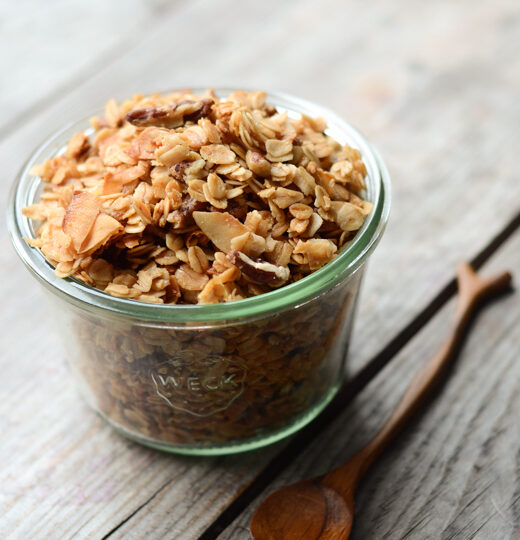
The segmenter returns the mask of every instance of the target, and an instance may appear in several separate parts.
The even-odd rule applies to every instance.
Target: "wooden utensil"
[[[493,278],[480,278],[468,264],[462,262],[457,269],[458,301],[450,335],[437,354],[426,363],[415,376],[401,400],[388,420],[370,442],[345,464],[322,476],[302,481],[282,488],[269,495],[258,508],[251,521],[250,528],[254,540],[344,540],[349,537],[353,522],[354,494],[361,478],[422,404],[446,372],[457,352],[472,314],[482,300],[504,290],[510,286],[511,276],[507,271]]]

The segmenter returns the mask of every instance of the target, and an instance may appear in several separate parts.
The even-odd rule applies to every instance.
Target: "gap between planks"
[[[112,534],[131,519],[143,508],[147,505],[167,487],[173,480],[172,478],[166,482],[141,504],[127,516],[117,525],[111,529],[108,533],[103,536],[101,540],[105,540],[109,538]]]
[[[391,356],[391,352],[389,352],[390,343],[392,343],[396,342],[397,346],[399,346],[399,342],[403,340],[401,339],[406,339],[406,331],[400,329],[404,327],[406,328],[404,329],[408,329],[408,333],[413,333],[418,330],[415,328],[409,328],[411,324],[415,324],[413,322],[408,325],[404,326],[408,321],[405,320],[403,325],[401,322],[401,326],[398,326],[397,329],[394,329],[393,335],[397,334],[399,331],[399,334],[393,339],[389,339],[392,335],[391,333],[390,336],[387,340],[388,345],[385,348],[386,352],[385,357],[389,359],[393,356]],[[372,352],[377,353],[378,353],[375,357],[374,354],[370,354],[370,358],[372,358],[372,364],[378,365],[376,361],[375,363],[375,358],[379,357],[379,355],[378,350]],[[419,316],[414,318],[410,317],[408,320],[416,321],[421,317],[420,313]],[[360,383],[360,389],[364,388],[364,385]],[[162,491],[157,491],[156,493],[162,493]],[[423,313],[428,310],[423,310],[422,314]],[[433,301],[430,305],[434,305]],[[175,485],[175,481],[171,482]],[[114,526],[114,522],[112,522],[112,526]],[[428,322],[428,318],[427,320],[424,322]],[[155,488],[158,490],[160,488]],[[404,336],[403,338],[403,334],[405,334]],[[370,377],[370,375],[366,376]],[[160,489],[164,489],[161,487]],[[389,147],[392,148],[392,146]],[[431,291],[434,292],[436,291]],[[149,504],[148,507],[149,509]]]
[[[442,308],[456,294],[456,280],[455,275],[425,307],[422,311],[376,354],[363,369],[342,387],[335,398],[320,416],[294,436],[286,446],[265,466],[248,486],[237,496],[205,530],[198,538],[202,540],[210,540],[215,538],[227,528],[241,513],[294,459],[298,455],[336,419],[348,405],[368,384]],[[480,251],[470,261],[475,270],[481,268],[520,226],[520,212],[518,212],[502,230]],[[104,536],[103,540],[107,539],[138,513],[174,480],[170,480],[153,493],[150,497]]]
[[[456,278],[454,277],[414,319],[394,338],[355,376],[342,387],[335,398],[320,416],[298,433],[260,472],[255,478],[242,492],[206,529],[199,537],[199,540],[209,540],[217,538],[240,514],[303,450],[313,440],[318,436],[341,414],[344,409],[368,384],[442,308],[456,293]],[[478,271],[493,255],[513,234],[520,225],[520,211],[484,248],[471,259],[472,266]]]

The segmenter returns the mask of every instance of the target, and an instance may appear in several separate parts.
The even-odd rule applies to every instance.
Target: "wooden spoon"
[[[374,462],[405,425],[445,374],[461,344],[464,333],[473,312],[483,299],[503,291],[510,286],[511,275],[507,272],[491,278],[480,278],[467,263],[461,263],[456,271],[459,291],[457,306],[450,336],[436,355],[427,362],[415,376],[401,400],[388,420],[371,441],[350,460],[336,469],[324,475],[281,488],[268,496],[258,508],[251,521],[250,528],[254,540],[344,540],[349,537],[353,522],[354,494],[360,480]]]

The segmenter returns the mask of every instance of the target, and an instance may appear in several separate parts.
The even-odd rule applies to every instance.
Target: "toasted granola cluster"
[[[113,99],[107,103],[104,118],[92,118],[93,134],[76,133],[69,141],[65,152],[31,169],[45,183],[40,202],[24,209],[25,216],[39,222],[36,238],[26,240],[41,251],[60,277],[73,276],[114,296],[156,303],[187,303],[212,304],[251,297],[298,280],[329,262],[355,235],[373,206],[362,198],[366,170],[359,151],[340,144],[325,133],[325,121],[302,116],[294,120],[265,102],[265,92],[235,91],[222,101],[210,91],[201,97],[186,91],[167,95],[135,96],[119,105]]]

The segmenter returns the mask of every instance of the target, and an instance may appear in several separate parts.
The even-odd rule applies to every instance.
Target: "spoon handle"
[[[505,290],[511,283],[511,273],[505,272],[492,278],[482,278],[475,273],[471,266],[466,263],[461,263],[457,269],[457,277],[459,293],[456,310],[449,337],[437,353],[416,374],[391,416],[371,441],[348,462],[324,476],[323,483],[341,492],[346,488],[352,495],[359,481],[369,468],[406,424],[410,418],[423,403],[442,378],[454,357],[462,340],[464,333],[473,312],[480,302],[485,298]]]

